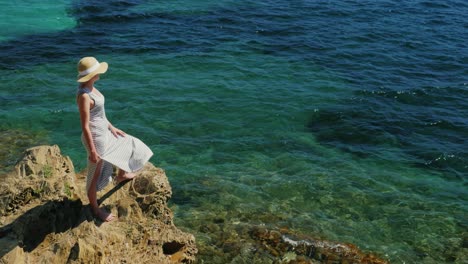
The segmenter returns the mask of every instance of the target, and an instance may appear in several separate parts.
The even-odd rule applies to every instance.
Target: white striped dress
[[[106,117],[104,105],[105,100],[103,96],[90,92],[89,90],[80,88],[77,93],[87,93],[95,103],[93,108],[90,111],[90,117],[89,124],[93,140],[97,153],[103,161],[97,185],[97,191],[102,190],[112,179],[113,169],[113,165],[127,172],[134,172],[142,168],[154,153],[142,141],[130,135],[121,136],[115,137],[109,129],[109,123]],[[86,189],[89,189],[97,164],[93,163],[88,160],[87,167],[87,182]],[[88,145],[82,133],[82,142],[86,149],[89,157],[90,151]]]

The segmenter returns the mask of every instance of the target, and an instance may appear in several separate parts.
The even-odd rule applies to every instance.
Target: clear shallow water
[[[463,263],[467,258],[467,142],[468,130],[466,21],[467,4],[462,1],[427,2],[365,1],[267,1],[260,3],[248,1],[178,1],[169,3],[138,1],[72,1],[45,12],[42,4],[28,4],[27,11],[46,18],[55,17],[71,23],[39,25],[20,16],[13,22],[0,14],[2,28],[16,22],[31,31],[19,29],[0,41],[0,101],[0,120],[2,169],[13,164],[19,152],[31,144],[58,144],[79,169],[84,168],[85,154],[81,145],[78,113],[74,102],[76,65],[79,58],[91,54],[111,65],[97,86],[107,97],[107,115],[114,124],[148,143],[155,153],[152,163],[166,170],[174,190],[173,205],[178,225],[195,234],[201,250],[200,259],[206,263],[240,261],[238,257],[223,246],[223,236],[232,238],[238,225],[264,224],[271,227],[284,226],[299,232],[332,240],[354,243],[364,250],[377,253],[395,263]],[[26,8],[18,5],[18,15]],[[217,228],[206,228],[214,223]]]

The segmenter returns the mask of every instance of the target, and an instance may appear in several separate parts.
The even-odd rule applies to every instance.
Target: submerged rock
[[[71,159],[61,155],[58,146],[39,146],[25,151],[24,157],[16,166],[16,171],[4,176],[0,188],[0,263],[193,263],[197,252],[194,235],[182,232],[174,225],[172,212],[166,204],[172,193],[168,180],[163,170],[155,167],[149,162],[133,181],[109,186],[98,194],[100,204],[117,216],[119,220],[109,223],[103,223],[92,216],[88,203],[85,191],[85,175],[75,174]]]
[[[372,254],[368,254],[363,252],[354,245],[350,244],[338,243],[320,239],[315,239],[308,237],[296,235],[287,230],[280,230],[268,229],[264,227],[253,227],[250,233],[253,239],[257,241],[263,248],[276,257],[284,260],[280,263],[286,263],[290,264],[297,263],[346,263],[379,264],[388,264],[388,262]]]

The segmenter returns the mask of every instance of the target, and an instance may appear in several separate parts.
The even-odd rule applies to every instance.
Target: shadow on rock
[[[13,249],[17,245],[23,248],[25,251],[30,252],[36,248],[39,244],[43,242],[46,236],[51,233],[62,233],[77,226],[81,223],[86,220],[88,215],[92,218],[88,207],[83,207],[81,200],[71,200],[65,199],[62,201],[50,201],[44,204],[31,209],[22,215],[13,222],[5,226],[0,229],[0,244],[12,244],[9,248],[1,247],[0,252],[0,257],[2,257]]]
[[[11,223],[0,228],[0,258],[12,250],[16,246],[21,246],[25,252],[30,252],[37,248],[44,240],[47,235],[53,233],[62,233],[77,227],[82,223],[86,221],[94,221],[98,227],[104,222],[94,218],[89,205],[83,206],[81,199],[73,200],[65,198],[62,200],[49,201],[44,204],[34,207],[26,212]],[[110,190],[99,199],[99,204],[103,203],[109,197],[125,185],[128,181],[121,183]]]

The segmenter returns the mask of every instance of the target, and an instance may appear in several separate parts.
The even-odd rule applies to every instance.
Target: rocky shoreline
[[[166,203],[173,193],[164,171],[148,163],[133,181],[122,183],[118,185],[111,184],[99,194],[101,204],[118,216],[118,221],[106,224],[94,219],[87,204],[84,175],[75,173],[72,161],[61,154],[57,145],[33,147],[25,151],[23,159],[14,167],[16,171],[3,176],[0,188],[0,263],[194,263],[197,252],[194,236],[178,229],[173,222],[173,214]]]
[[[204,233],[208,232],[216,240],[211,243],[196,245],[194,236],[178,229],[174,224],[173,214],[167,203],[172,194],[171,186],[163,170],[148,163],[133,181],[122,183],[118,185],[112,184],[98,194],[100,204],[118,216],[118,221],[107,223],[94,219],[89,208],[85,192],[85,175],[75,172],[71,158],[61,155],[58,145],[33,147],[25,151],[22,159],[17,163],[13,172],[3,176],[0,186],[0,263],[204,263],[205,259],[197,261],[196,257],[199,249],[201,254],[215,263],[268,263],[277,264],[354,263],[382,264],[389,263],[375,255],[364,252],[353,245],[329,241],[298,234],[286,228],[275,228],[245,223],[230,224],[230,220],[217,217],[214,221],[201,224]]]

